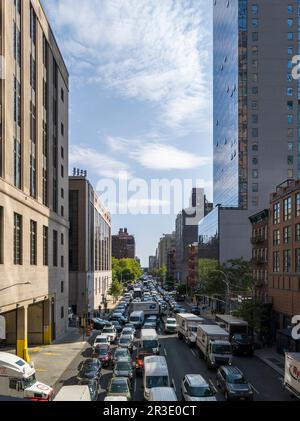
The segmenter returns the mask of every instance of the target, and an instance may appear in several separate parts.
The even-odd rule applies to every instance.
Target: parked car
[[[108,387],[108,391],[107,396],[119,396],[117,397],[123,396],[127,398],[129,400],[131,400],[131,388],[129,379],[125,377],[113,377],[110,381]]]
[[[112,360],[112,353],[109,345],[100,345],[95,348],[92,355],[92,358],[98,358],[100,361],[102,365],[102,367],[109,367],[110,364]]]
[[[248,354],[246,355],[252,356],[254,352],[254,344],[252,338],[247,335],[243,334],[234,334],[231,339],[232,351],[234,355],[240,354],[241,355]]]
[[[79,364],[77,378],[79,384],[87,384],[93,380],[96,380],[100,385],[101,371],[101,362],[96,358],[88,358]]]
[[[201,312],[198,306],[192,306],[191,309],[191,314],[193,314],[199,316],[201,315]]]
[[[223,366],[218,369],[217,375],[217,386],[223,391],[226,400],[253,400],[253,396],[254,396],[252,387],[249,382],[248,382],[239,368],[232,366]]]
[[[191,375],[186,375],[183,379],[181,384],[182,398],[185,401],[216,401],[216,392],[210,384],[199,374],[189,374]]]
[[[109,338],[105,335],[106,336],[101,335],[97,335],[93,344],[93,351],[97,346],[104,345],[102,344],[110,345],[110,343]]]
[[[116,362],[114,369],[113,375],[116,377],[126,377],[130,379],[131,381],[133,378],[134,373],[133,371],[133,367],[131,362],[129,362],[127,358],[119,358]]]
[[[127,348],[131,353],[133,349],[133,343],[132,336],[130,335],[121,335],[119,339],[118,346],[122,348]]]

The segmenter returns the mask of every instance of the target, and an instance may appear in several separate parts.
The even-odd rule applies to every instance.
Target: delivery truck
[[[53,388],[37,381],[36,378],[36,372],[32,364],[29,364],[19,357],[13,354],[2,352],[0,352],[0,396],[10,398],[21,399],[25,399],[33,401],[48,401],[52,400],[54,396],[54,392]]]
[[[184,339],[186,343],[190,346],[196,345],[197,329],[198,325],[204,323],[204,319],[193,314],[187,313],[177,313],[176,316],[177,332],[179,340],[180,339]]]
[[[198,350],[200,358],[204,358],[206,362],[208,367],[216,367],[224,365],[231,365],[232,361],[232,349],[231,345],[229,341],[229,333],[217,325],[206,325],[200,324],[197,328],[196,346]]]
[[[148,315],[158,315],[159,313],[159,303],[152,301],[154,302],[147,301],[149,302],[133,302],[130,304],[130,308],[129,312],[142,311],[143,311],[145,316]]]
[[[284,383],[283,383],[285,388],[299,399],[300,399],[300,353],[286,353],[285,356],[285,368]]]

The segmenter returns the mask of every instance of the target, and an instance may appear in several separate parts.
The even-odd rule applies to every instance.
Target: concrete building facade
[[[135,239],[133,235],[129,235],[127,227],[126,229],[125,227],[123,231],[122,227],[119,231],[118,235],[113,235],[112,238],[112,253],[113,257],[118,258],[116,259],[129,258],[134,259],[136,255],[135,252],[136,252],[135,247]]]
[[[103,305],[108,295],[108,291],[112,282],[111,223],[111,218],[109,213],[104,207],[100,199],[95,192],[92,186],[84,174],[69,177],[69,212],[70,224],[69,247],[69,302],[75,314],[81,315],[97,311],[100,305]]]
[[[161,238],[158,244],[158,267],[161,268],[168,265],[168,255],[169,251],[175,248],[176,242],[175,232],[171,233],[173,234],[164,234]]]
[[[0,0],[0,53],[2,60],[0,86],[0,108],[1,112],[0,125],[0,314],[6,318],[6,343],[16,346],[16,354],[28,361],[28,344],[48,344],[65,333],[68,325],[68,167],[68,72],[46,17],[39,0],[18,0],[14,1]]]
[[[298,178],[300,169],[300,155],[299,108],[298,99],[300,82],[292,78],[292,57],[298,53],[300,44],[298,15],[300,10],[300,3],[296,0],[286,2],[279,0],[215,0],[214,5],[214,140],[214,205],[228,209],[224,213],[217,209],[199,224],[199,236],[205,239],[203,250],[206,255],[211,244],[214,249],[217,244],[219,258],[222,264],[229,258],[240,258],[251,259],[251,225],[248,217],[269,206],[269,192],[274,190],[279,182],[287,178]],[[232,242],[222,231],[223,226],[228,232],[243,233],[238,241]],[[227,222],[222,221],[223,215]]]

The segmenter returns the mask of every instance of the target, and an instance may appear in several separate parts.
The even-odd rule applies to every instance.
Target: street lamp
[[[25,285],[31,285],[31,282],[30,281],[26,281],[28,282],[18,283],[14,284],[4,288],[0,289],[0,293],[1,292],[5,290],[9,289],[16,286]]]
[[[222,274],[225,278],[226,279],[221,279],[222,281],[226,286],[226,311],[227,313],[229,309],[229,315],[231,310],[230,293],[230,283],[228,277],[228,273],[227,275],[224,271],[217,269],[212,271],[213,272],[218,272]]]

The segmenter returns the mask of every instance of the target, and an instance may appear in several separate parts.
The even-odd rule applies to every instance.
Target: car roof
[[[103,335],[97,335],[95,339],[95,340],[98,339],[103,338],[107,339],[107,336]]]
[[[203,386],[208,386],[208,382],[199,374],[190,374],[185,376],[188,381],[190,386],[192,387]]]
[[[223,366],[219,368],[223,369],[226,373],[226,374],[237,375],[239,376],[244,374],[242,372],[238,367],[235,366]]]

